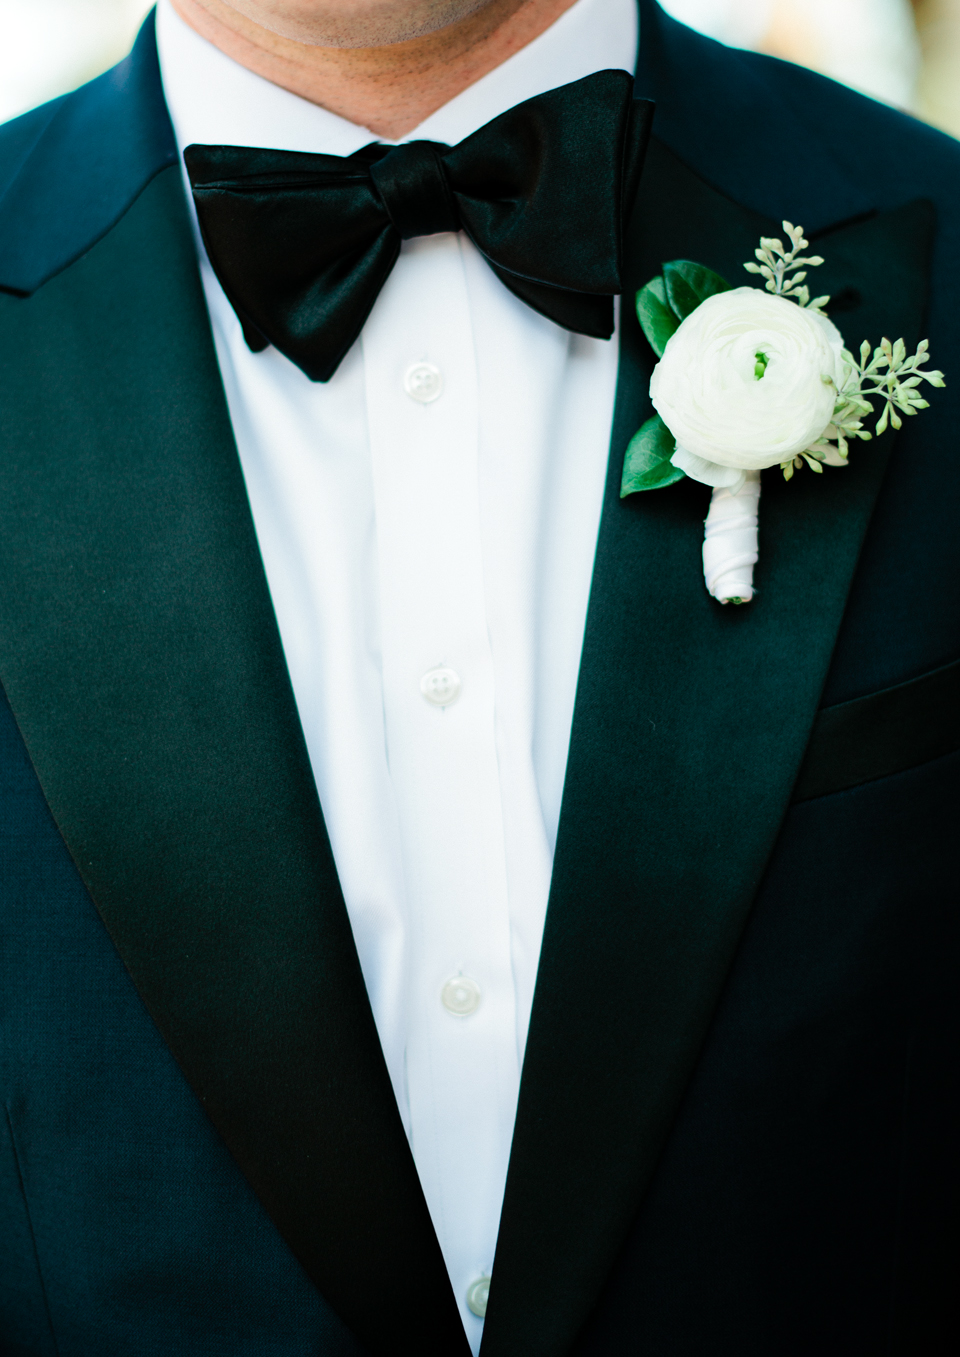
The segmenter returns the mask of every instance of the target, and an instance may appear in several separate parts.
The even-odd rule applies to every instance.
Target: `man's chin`
[[[343,48],[366,48],[392,45],[425,37],[461,22],[491,5],[508,13],[520,6],[525,0],[516,0],[512,6],[496,0],[193,0],[209,10],[225,7],[285,39],[307,45]]]

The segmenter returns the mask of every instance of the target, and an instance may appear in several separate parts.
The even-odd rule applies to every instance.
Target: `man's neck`
[[[275,84],[389,140],[401,138],[462,91],[538,37],[576,2],[572,0],[493,0],[458,21],[409,40],[374,46],[328,46],[294,40],[264,27],[223,0],[171,0],[176,11],[195,31],[237,62]]]

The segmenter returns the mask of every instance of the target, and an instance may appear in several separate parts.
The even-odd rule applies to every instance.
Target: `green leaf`
[[[667,302],[666,290],[663,278],[658,276],[637,293],[636,301],[637,313],[643,332],[658,358],[662,356],[668,340],[679,326],[679,321]]]
[[[662,488],[683,478],[685,473],[672,465],[669,459],[676,449],[676,441],[658,414],[654,415],[642,427],[632,440],[625,455],[620,498],[637,492]]]
[[[672,310],[681,321],[685,319],[708,297],[730,290],[730,285],[719,275],[702,265],[690,261],[676,260],[664,265],[664,280],[667,300]]]

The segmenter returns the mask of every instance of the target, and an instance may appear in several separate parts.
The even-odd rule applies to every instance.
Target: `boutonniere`
[[[927,406],[918,389],[922,380],[942,388],[943,374],[927,369],[928,341],[908,357],[903,341],[861,344],[858,360],[844,345],[843,335],[824,313],[829,296],[811,297],[803,281],[808,269],[823,264],[823,257],[802,255],[808,244],[800,227],[783,222],[790,249],[777,238],[763,238],[746,270],[764,279],[764,286],[733,287],[713,271],[690,261],[672,261],[636,295],[639,321],[659,360],[651,377],[650,394],[656,413],[631,440],[624,462],[621,496],[662,488],[687,476],[713,488],[703,543],[704,578],[708,592],[722,603],[745,603],[754,596],[753,569],[758,557],[758,516],[761,471],[778,465],[787,481],[804,465],[817,473],[847,464],[850,441],[874,436],[863,422],[876,414],[873,398],[884,401],[874,432],[878,435]]]

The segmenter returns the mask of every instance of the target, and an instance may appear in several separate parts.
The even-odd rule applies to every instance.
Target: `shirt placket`
[[[491,1269],[519,1081],[504,834],[495,726],[495,679],[484,593],[478,465],[478,384],[472,320],[461,248],[456,235],[441,235],[408,242],[364,329],[362,338],[377,532],[386,744],[399,819],[407,917],[406,987],[406,1064],[412,1150],[467,1328],[478,1340],[478,1283]]]

